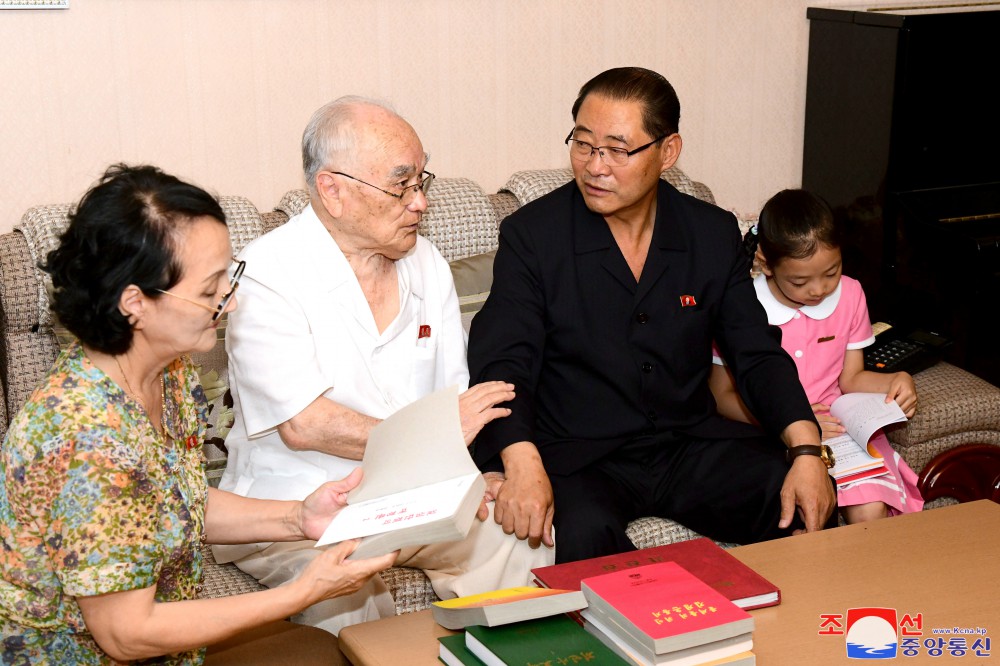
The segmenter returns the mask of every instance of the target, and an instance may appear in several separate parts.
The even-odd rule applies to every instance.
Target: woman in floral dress
[[[188,353],[209,350],[215,344],[219,317],[237,306],[235,295],[243,265],[234,266],[223,211],[210,195],[155,168],[115,166],[81,200],[62,239],[43,267],[53,278],[55,315],[79,340],[66,348],[11,424],[0,457],[0,657],[3,664],[99,664],[148,659],[149,663],[200,664],[205,660],[205,646],[248,633],[260,663],[305,663],[309,653],[324,663],[338,663],[335,639],[321,630],[278,622],[321,600],[353,592],[378,571],[392,565],[394,554],[360,561],[344,560],[356,545],[349,541],[330,548],[296,581],[271,590],[217,599],[196,599],[202,572],[201,544],[316,539],[346,500],[345,493],[359,482],[360,473],[323,486],[302,502],[256,501],[206,487],[202,446],[208,405]]]

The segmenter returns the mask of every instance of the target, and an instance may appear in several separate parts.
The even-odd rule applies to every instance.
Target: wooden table
[[[905,664],[960,664],[1000,663],[1000,505],[984,500],[731,549],[731,553],[777,585],[783,591],[781,605],[750,611],[755,618],[754,651],[762,666],[797,664],[819,666],[860,662],[847,659],[845,635],[820,635],[821,627],[836,628],[825,616],[840,616],[841,627],[849,608],[878,607],[896,609],[898,618],[922,616],[921,641],[934,637],[933,628],[983,628],[998,654],[980,658],[973,655],[931,657],[922,645],[916,657],[896,656]],[[452,633],[435,624],[429,610],[348,627],[340,633],[341,649],[356,666],[439,666],[437,637]],[[974,636],[966,636],[970,645]]]

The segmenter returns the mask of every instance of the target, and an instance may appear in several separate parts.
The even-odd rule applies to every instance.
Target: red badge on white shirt
[[[418,339],[429,338],[431,335],[431,327],[428,325],[420,325],[418,332]]]

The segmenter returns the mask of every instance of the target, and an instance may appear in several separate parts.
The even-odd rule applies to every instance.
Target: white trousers
[[[465,540],[402,549],[395,565],[422,569],[430,580],[436,594],[442,599],[531,584],[531,569],[554,564],[554,549],[542,545],[536,549],[530,548],[527,542],[505,534],[493,519],[493,503],[489,502],[489,515],[485,522],[475,520]],[[214,554],[219,562],[233,562],[269,589],[295,579],[322,550],[314,548],[314,541],[263,543],[248,547],[246,546],[214,546]],[[320,602],[291,618],[293,622],[318,627],[337,635],[342,628],[350,625],[395,615],[394,600],[382,579],[376,574],[356,593]]]

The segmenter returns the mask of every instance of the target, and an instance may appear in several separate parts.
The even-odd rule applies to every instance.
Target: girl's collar
[[[800,312],[814,320],[823,320],[832,315],[838,305],[842,289],[842,282],[839,282],[834,292],[817,305],[813,306],[804,305],[798,308],[792,308],[781,303],[776,299],[768,286],[766,276],[760,273],[754,280],[754,286],[758,299],[766,311],[769,324],[774,325],[782,325],[794,318],[796,313]]]

